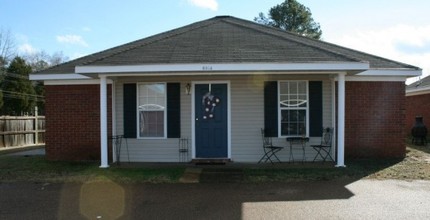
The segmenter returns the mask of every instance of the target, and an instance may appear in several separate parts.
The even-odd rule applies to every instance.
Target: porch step
[[[232,159],[194,159],[190,162],[196,165],[224,165],[232,161],[230,160]]]

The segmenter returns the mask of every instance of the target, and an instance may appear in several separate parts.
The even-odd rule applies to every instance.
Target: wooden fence
[[[14,147],[27,146],[39,145],[43,145],[45,141],[45,116],[0,116],[0,148]]]

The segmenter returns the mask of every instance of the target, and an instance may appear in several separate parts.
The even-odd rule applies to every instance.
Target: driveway
[[[430,219],[430,181],[364,180],[353,181],[349,180],[337,180],[333,181],[324,181],[285,183],[246,184],[240,183],[174,184],[118,184],[107,181],[99,182],[55,184],[43,183],[0,183],[0,219]]]

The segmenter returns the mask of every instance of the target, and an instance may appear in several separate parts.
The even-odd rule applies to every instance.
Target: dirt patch
[[[408,145],[407,148],[407,153],[405,158],[400,162],[394,165],[370,175],[368,178],[385,179],[392,179],[415,180],[430,180],[430,146],[420,146]]]

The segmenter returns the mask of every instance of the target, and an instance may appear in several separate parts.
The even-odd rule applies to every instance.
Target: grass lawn
[[[374,179],[391,179],[414,180],[430,180],[430,146],[413,146],[411,145],[406,148],[407,153],[405,159],[395,159],[387,160],[377,159],[355,160],[350,159],[346,161],[347,168],[321,167],[312,167],[298,166],[282,168],[268,169],[245,169],[245,175],[247,181],[254,182],[279,181],[295,181],[318,180],[330,180],[338,178],[348,178],[359,179],[363,178]]]
[[[252,169],[245,169],[245,176],[247,181],[254,182],[279,181],[284,182],[314,180],[330,180],[340,178],[346,178],[361,179],[380,171],[384,170],[388,167],[392,166],[399,162],[399,160],[378,161],[374,160],[355,160],[353,161],[349,160],[346,168],[335,168],[333,165],[321,167],[314,166],[308,167],[305,166],[301,167],[300,165],[292,167],[277,168],[269,169],[268,168],[260,169],[256,168]]]
[[[122,183],[177,183],[187,167],[181,164],[168,166],[113,166],[108,169],[99,169],[99,162],[73,162],[47,161],[44,156],[17,157],[15,156],[0,156],[0,182],[26,181],[43,182],[83,182],[95,180],[110,180]],[[398,160],[384,160],[380,159],[358,160],[346,160],[347,168],[335,168],[331,165],[317,166],[311,163],[289,165],[273,166],[243,166],[243,181],[248,182],[259,182],[278,181],[282,182],[295,181],[322,180],[331,180],[339,178],[346,178],[359,179],[363,178],[384,179],[425,180],[430,180],[430,147],[407,146],[407,155],[404,159]],[[217,169],[229,168],[221,166]]]
[[[1,156],[0,159],[0,182],[5,181],[24,181],[47,182],[84,182],[94,180],[105,180],[107,179],[118,182],[129,182],[170,183],[177,182],[184,172],[185,167],[153,168],[124,168],[113,166],[108,169],[99,169],[99,162],[73,162],[51,161],[47,161],[44,156],[18,157]]]

